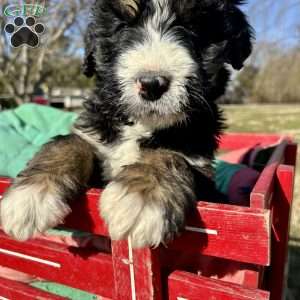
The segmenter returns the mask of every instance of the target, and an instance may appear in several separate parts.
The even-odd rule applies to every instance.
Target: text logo
[[[5,7],[4,11],[4,15],[7,17],[12,17],[29,16],[40,17],[46,14],[47,10],[46,9],[43,5],[35,4],[24,4],[20,5],[16,4],[12,4]]]

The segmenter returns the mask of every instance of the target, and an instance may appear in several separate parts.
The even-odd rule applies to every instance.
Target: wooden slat
[[[275,194],[272,204],[273,220],[272,257],[272,265],[270,269],[270,275],[268,285],[271,291],[271,300],[283,300],[283,292],[286,282],[285,269],[287,262],[288,241],[289,225],[293,194],[294,178],[295,172],[294,167],[285,165],[280,165],[277,171]]]
[[[0,277],[0,299],[3,300],[38,300],[36,299],[43,300],[59,300],[68,299],[63,297],[62,297],[39,290],[35,288],[29,286],[25,284],[10,280],[6,279]]]
[[[255,272],[251,270],[246,270],[244,276],[244,281],[242,285],[247,288],[261,288],[262,286],[262,279],[264,271],[264,267],[258,267],[258,270]]]
[[[64,223],[64,227],[72,229],[75,229],[100,235],[104,236],[108,236],[108,232],[103,220],[100,218],[99,213],[98,204],[99,206],[99,199],[101,196],[101,191],[97,189],[90,189],[87,194],[79,199],[74,200],[71,204],[72,208],[72,212],[66,219]],[[3,195],[4,193],[9,187],[11,183],[11,179],[7,178],[0,178],[0,195]]]
[[[232,150],[236,150],[241,148],[252,147],[259,145],[264,146],[266,146],[278,143],[281,139],[285,138],[287,136],[277,135],[267,135],[263,134],[245,133],[230,133],[222,136],[220,145],[220,149],[229,151]]]
[[[256,265],[237,262],[235,261],[197,254],[186,253],[182,251],[173,251],[168,248],[161,247],[160,248],[161,262],[162,268],[171,272],[178,270],[189,272],[210,278],[216,278],[222,281],[230,282],[242,285],[248,288],[261,288],[261,271],[264,268]]]
[[[107,228],[102,218],[100,218],[99,205],[99,200],[101,196],[101,190],[95,189],[91,189],[85,196],[80,199],[75,199],[72,203],[71,208],[72,206],[72,213],[66,218],[64,226],[71,229],[75,229],[100,235],[105,236],[109,236]],[[80,218],[77,217],[80,216]]]
[[[131,258],[130,260],[129,254],[129,250],[127,241],[120,241],[116,242],[112,242],[112,257],[113,261],[114,281],[114,287],[113,300],[121,300],[134,299],[131,295],[136,293],[135,289],[135,285],[133,284],[133,280],[132,276],[130,272],[134,272],[129,268],[132,268],[133,262]]]
[[[193,216],[189,217],[188,224],[189,230],[167,247],[171,249],[194,253],[200,253],[211,256],[234,260],[247,263],[251,263],[266,266],[270,264],[270,211],[266,210],[247,208],[230,205],[224,205],[201,202],[199,203],[197,212]],[[204,230],[204,233],[196,232]]]
[[[86,249],[71,248],[64,245],[51,242],[47,242],[43,240],[32,240],[25,243],[16,242],[1,232],[0,235],[0,261],[3,266],[13,269],[51,281],[59,283],[83,290],[88,292],[110,298],[112,297],[113,285],[113,274],[111,256],[97,252],[96,254],[94,250]]]
[[[4,193],[11,183],[11,179],[10,178],[0,177],[0,200],[1,198],[1,197]]]
[[[218,281],[220,280],[211,279],[200,276],[198,276],[184,272],[177,271],[169,276],[168,283],[169,300],[199,300],[201,299],[210,300],[269,300],[269,293],[261,290],[244,288],[239,285],[223,282]]]
[[[133,250],[131,247],[130,242],[124,241],[119,242],[113,242],[112,247],[114,271],[115,287],[114,296],[114,300],[129,300],[133,299],[140,300],[162,300],[161,288],[160,265],[158,260],[159,254],[157,250],[145,249]]]
[[[276,170],[281,163],[284,162],[285,156],[285,151],[288,144],[288,140],[284,140],[276,149],[272,155],[267,165],[262,172],[251,194],[250,199],[250,206],[254,208],[263,208],[267,209],[270,208],[270,204],[272,200],[272,198],[274,187],[274,182],[276,174]]]
[[[270,258],[269,254],[270,230],[270,212],[266,210],[253,209],[230,205],[224,205],[200,202],[194,216],[189,217],[189,225],[193,227],[209,230],[217,231],[217,234],[205,234],[187,231],[183,236],[176,241],[173,245],[178,250],[195,252],[248,263],[253,263],[261,265],[269,265]],[[81,230],[89,231],[96,234],[107,235],[107,230],[101,218],[100,218],[98,209],[99,205],[99,192],[93,189],[84,200],[74,201],[73,212],[71,216],[67,219],[64,226]],[[80,214],[81,218],[75,217]],[[72,221],[76,219],[77,223]]]
[[[133,250],[134,271],[135,277],[135,282],[137,293],[137,300],[142,300],[146,299],[153,300],[163,300],[162,290],[161,273],[159,258],[159,250],[143,249]]]
[[[285,154],[285,162],[283,162],[287,165],[296,166],[297,154],[297,148],[298,148],[297,144],[293,143],[292,143],[287,146]]]

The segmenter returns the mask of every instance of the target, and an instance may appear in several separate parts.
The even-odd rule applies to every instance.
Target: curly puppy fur
[[[91,11],[91,20],[86,37],[86,53],[83,72],[90,77],[95,76],[96,87],[93,94],[85,104],[85,109],[74,127],[73,134],[68,137],[57,139],[44,147],[17,179],[5,196],[1,204],[1,223],[6,232],[18,239],[25,240],[60,223],[70,211],[68,201],[86,189],[95,173],[107,184],[99,205],[100,211],[108,226],[112,238],[117,240],[131,237],[133,247],[155,246],[170,241],[183,229],[187,212],[194,207],[196,198],[213,196],[215,192],[212,177],[211,163],[223,125],[222,114],[214,101],[224,93],[229,77],[228,65],[239,70],[251,52],[252,29],[238,6],[244,1],[236,0],[97,0]]]

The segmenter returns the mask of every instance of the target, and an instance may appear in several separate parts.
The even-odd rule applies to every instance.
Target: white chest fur
[[[140,154],[139,139],[151,136],[151,130],[147,127],[139,123],[132,126],[124,126],[122,130],[121,137],[116,141],[110,144],[99,142],[101,136],[84,133],[78,129],[74,129],[73,132],[78,135],[96,148],[97,154],[102,161],[103,159],[103,168],[104,166],[103,175],[106,180],[110,180],[120,172],[124,166],[128,165],[133,164],[139,160]]]
[[[138,161],[140,157],[140,149],[139,145],[138,140],[144,137],[151,137],[151,132],[147,128],[139,124],[131,126],[126,126],[123,128],[122,137],[117,143],[107,146],[105,150],[104,171],[104,175],[107,179],[111,179],[119,173],[124,166],[132,164]],[[103,149],[99,149],[100,151]]]

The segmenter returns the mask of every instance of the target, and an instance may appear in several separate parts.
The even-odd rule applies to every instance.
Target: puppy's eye
[[[119,0],[120,2],[120,6],[122,14],[126,17],[127,17],[131,19],[135,19],[140,13],[141,9],[141,0]]]

